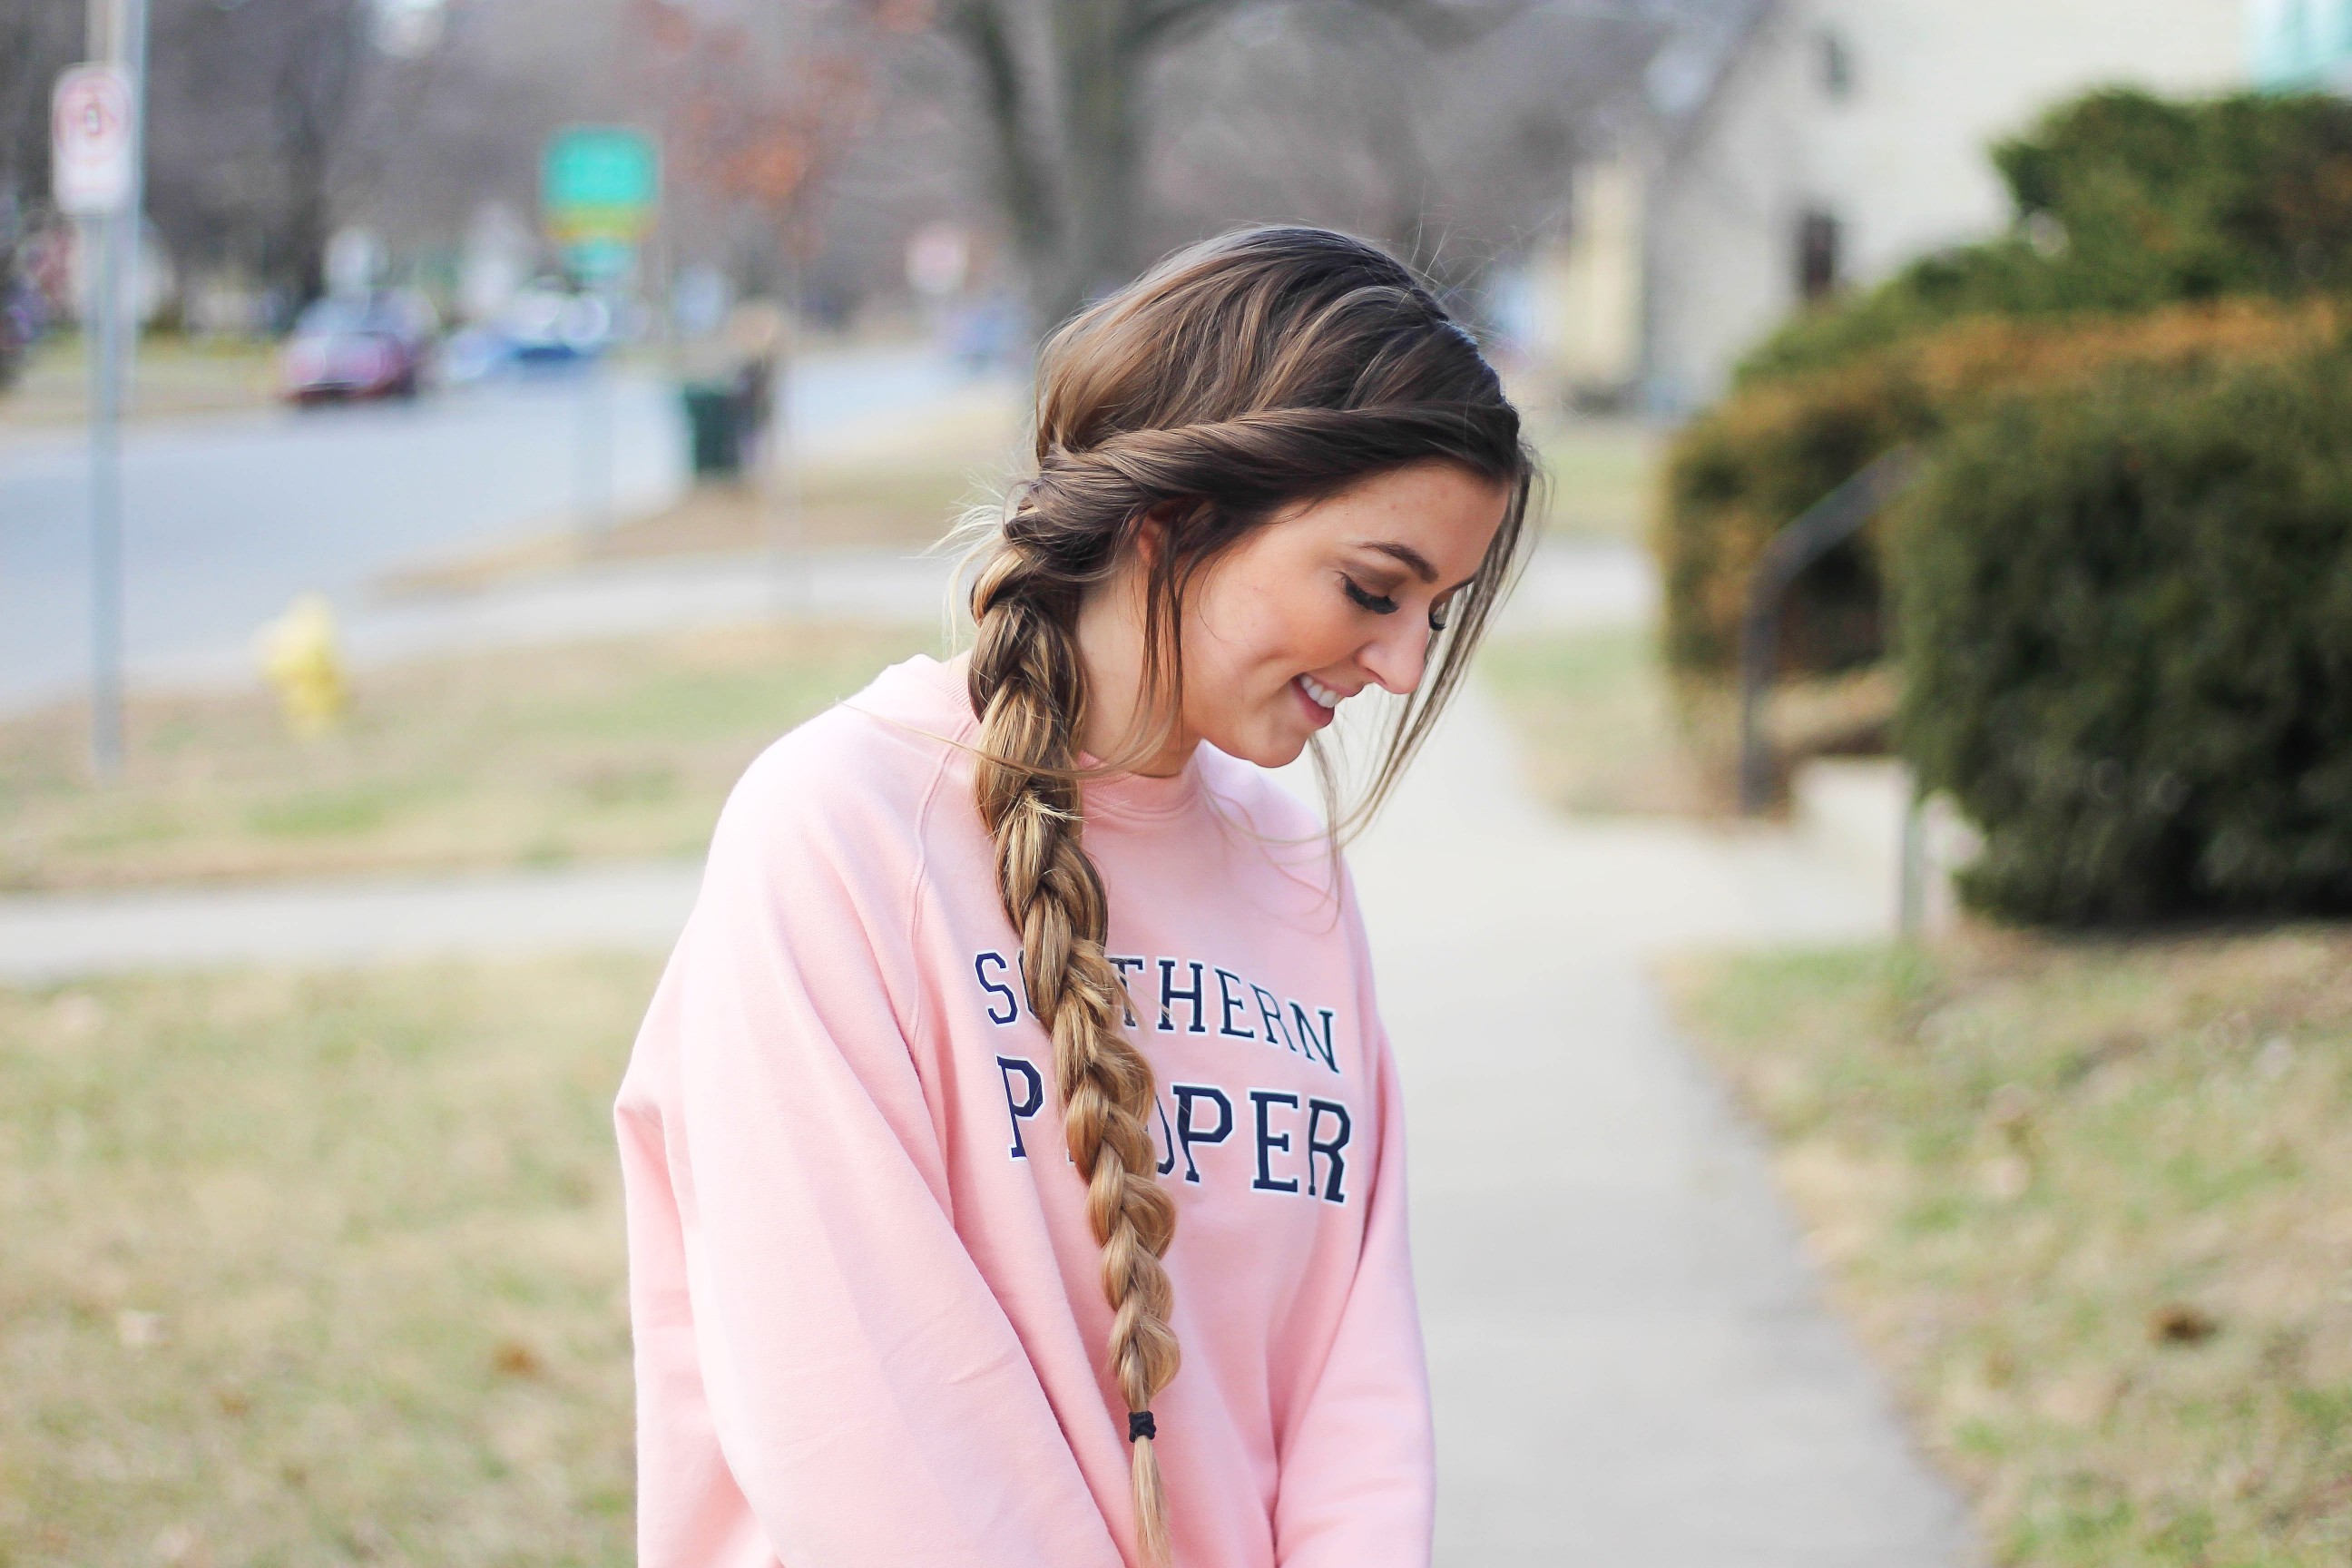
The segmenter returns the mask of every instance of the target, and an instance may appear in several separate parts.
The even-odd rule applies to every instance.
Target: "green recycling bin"
[[[714,382],[697,382],[685,384],[682,395],[688,426],[692,473],[697,480],[740,476],[743,467],[743,429],[740,397],[732,384]]]

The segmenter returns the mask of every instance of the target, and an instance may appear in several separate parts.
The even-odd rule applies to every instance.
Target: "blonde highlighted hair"
[[[1446,460],[1510,489],[1504,522],[1433,650],[1428,678],[1395,711],[1376,773],[1353,811],[1331,813],[1338,834],[1363,821],[1387,794],[1454,688],[1517,561],[1534,467],[1517,415],[1474,340],[1402,266],[1372,245],[1320,229],[1279,226],[1239,232],[1186,249],[1064,326],[1043,350],[1037,381],[1034,474],[1016,486],[984,543],[970,601],[977,632],[969,668],[969,698],[981,723],[974,794],[994,847],[1002,901],[1016,933],[1031,1011],[1051,1036],[1067,1151],[1083,1177],[1112,1322],[1108,1369],[1129,1409],[1139,1553],[1147,1563],[1167,1563],[1171,1540],[1150,1406],[1180,1366],[1165,1255],[1175,1233],[1174,1204],[1156,1182],[1151,1066],[1122,1027],[1128,998],[1105,950],[1109,909],[1101,879],[1084,847],[1079,752],[1088,695],[1075,632],[1081,603],[1130,563],[1146,518],[1158,523],[1158,546],[1148,553],[1142,710],[1167,722],[1181,701],[1181,617],[1187,591],[1237,542],[1288,509],[1416,462]]]

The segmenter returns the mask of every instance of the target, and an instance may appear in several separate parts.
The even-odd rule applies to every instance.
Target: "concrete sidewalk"
[[[586,949],[666,951],[682,927],[698,886],[700,867],[692,861],[659,860],[526,871],[95,893],[0,896],[0,982],[39,984],[110,973],[219,968],[251,964],[362,965],[445,957],[510,958]]]
[[[1499,724],[1473,692],[1425,752],[1380,825],[1352,853],[1409,1099],[1416,1247],[1440,1429],[1442,1568],[1956,1568],[1981,1561],[1955,1496],[1918,1458],[1879,1384],[1824,1304],[1758,1145],[1664,1019],[1645,961],[1675,946],[1857,939],[1886,931],[1888,893],[1785,832],[1557,820],[1528,803]]]

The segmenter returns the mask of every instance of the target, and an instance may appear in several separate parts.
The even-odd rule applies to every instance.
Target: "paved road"
[[[684,437],[671,394],[651,377],[620,375],[597,397],[580,381],[481,386],[400,405],[284,411],[134,426],[126,445],[127,634],[133,672],[164,667],[188,651],[242,646],[249,632],[305,587],[343,595],[391,564],[499,538],[567,514],[583,495],[583,431],[604,433],[590,449],[605,454],[616,505],[656,503],[683,483]],[[73,688],[88,671],[87,461],[79,436],[61,432],[0,444],[0,704],[16,704]],[[790,408],[797,430],[814,436],[848,420],[940,397],[957,384],[954,368],[926,350],[898,350],[813,359],[793,384]]]

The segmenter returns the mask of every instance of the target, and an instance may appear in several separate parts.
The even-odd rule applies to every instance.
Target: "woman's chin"
[[[1278,769],[1295,763],[1307,750],[1311,736],[1305,734],[1265,733],[1262,732],[1212,741],[1221,751],[1263,768]]]

